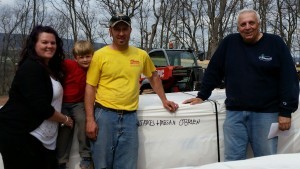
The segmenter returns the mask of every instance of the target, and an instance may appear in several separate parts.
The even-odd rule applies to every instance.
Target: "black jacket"
[[[47,119],[53,115],[55,111],[51,105],[53,94],[52,84],[49,73],[43,65],[31,59],[27,59],[19,68],[16,73],[9,92],[9,98],[7,102],[0,110],[0,132],[11,133],[28,133],[33,130],[37,128],[45,119]]]

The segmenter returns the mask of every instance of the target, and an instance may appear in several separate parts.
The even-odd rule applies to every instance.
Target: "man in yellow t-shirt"
[[[86,132],[88,137],[92,140],[91,144],[92,154],[95,169],[137,169],[138,143],[138,121],[136,111],[138,106],[139,88],[139,78],[142,73],[148,78],[153,89],[159,96],[164,107],[171,112],[175,112],[178,108],[178,104],[168,100],[165,95],[160,79],[150,58],[145,51],[129,45],[130,34],[132,30],[131,25],[131,20],[127,15],[117,14],[110,19],[109,26],[109,33],[113,40],[111,45],[106,46],[95,52],[88,71],[87,76],[85,98],[86,120]]]

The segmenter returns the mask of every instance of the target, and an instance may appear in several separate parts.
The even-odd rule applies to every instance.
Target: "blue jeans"
[[[91,141],[91,151],[95,169],[137,169],[138,145],[138,123],[137,116],[136,112],[122,115],[112,111],[100,108],[95,108],[95,119],[99,129],[96,141]]]
[[[229,161],[246,159],[247,153],[247,148],[249,143],[253,151],[254,157],[257,157],[266,155],[277,154],[277,149],[278,137],[276,137],[271,139],[267,139],[271,124],[278,122],[278,113],[263,113],[259,112],[239,111],[228,111],[227,109],[226,115],[226,119],[223,126],[224,135],[225,157],[225,161]]]

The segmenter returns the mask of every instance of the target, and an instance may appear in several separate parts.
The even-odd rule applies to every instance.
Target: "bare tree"
[[[14,9],[10,8],[5,7],[7,6],[2,6],[1,10],[0,8],[1,13],[0,18],[0,27],[1,33],[2,31],[4,35],[2,40],[3,44],[1,45],[2,49],[0,55],[0,67],[1,71],[0,76],[1,87],[0,90],[0,94],[6,93],[9,89],[10,84],[12,79],[9,75],[10,74],[16,70],[17,63],[18,61],[18,57],[16,53],[17,49],[16,47],[21,45],[19,39],[16,39],[14,35],[16,34],[19,27],[22,21],[26,14],[26,9],[24,13],[24,6],[18,6]]]
[[[50,2],[54,8],[56,10],[60,13],[66,17],[63,17],[67,20],[71,28],[73,36],[74,41],[77,41],[78,37],[78,24],[76,14],[77,13],[76,8],[76,1],[74,0],[58,0],[60,1],[55,0],[51,0]]]
[[[208,58],[210,58],[216,49],[219,44],[220,40],[222,40],[224,36],[224,32],[227,28],[229,19],[232,19],[232,13],[236,10],[234,10],[238,1],[239,0],[229,0],[231,1],[225,0],[206,0],[208,19],[209,17],[209,31],[210,35],[208,43],[208,50],[207,54]]]
[[[89,7],[91,6],[89,1],[83,0],[79,0],[78,3],[79,1],[80,10],[75,11],[76,17],[78,17],[79,20],[83,28],[83,32],[85,33],[86,39],[91,40],[89,41],[94,42],[95,38],[95,30],[97,29],[96,20],[97,19],[96,16],[95,11],[94,11]]]
[[[163,0],[160,0],[160,4],[159,2],[157,5],[156,0],[153,0],[152,6],[154,17],[154,22],[151,26],[151,30],[149,42],[149,49],[153,49],[152,48],[157,46],[153,44],[154,42],[155,36],[156,38],[157,29],[161,16]]]
[[[267,32],[267,19],[268,21],[267,16],[269,10],[270,12],[271,5],[273,1],[274,0],[259,0],[257,5],[256,3],[255,6],[257,6],[257,9],[256,9],[260,15],[261,20],[260,25],[261,31],[263,32]]]
[[[22,1],[19,1],[17,4],[17,10],[22,11],[24,17],[20,18],[20,24],[18,30],[18,31],[21,35],[21,39],[20,39],[23,45],[25,42],[25,40],[29,32],[35,25],[39,25],[43,24],[46,18],[47,18],[45,12],[46,14],[47,8],[46,10],[45,0],[26,0]]]
[[[204,20],[202,11],[203,9],[203,1],[184,0],[180,0],[181,8],[177,8],[180,10],[176,12],[178,12],[179,18],[182,22],[183,26],[183,33],[179,33],[173,32],[173,34],[176,38],[177,40],[181,41],[181,45],[185,48],[192,48],[196,50],[198,53],[199,49],[199,46],[202,40],[202,45],[204,45],[204,41],[203,43],[204,37],[204,32],[206,28],[206,26]],[[173,30],[177,30],[175,29],[170,29]],[[203,47],[201,50],[203,51]]]
[[[167,48],[171,37],[170,32],[171,34],[170,27],[172,22],[173,21],[171,20],[177,16],[176,13],[177,12],[179,7],[178,6],[179,0],[163,0],[161,4],[161,12],[160,10],[161,16],[160,24],[161,30],[160,28],[159,47],[162,48]]]
[[[173,42],[175,48],[187,48],[191,47],[198,51],[206,51],[208,60],[210,58],[221,41],[227,34],[236,32],[236,17],[237,11],[246,7],[254,9],[258,11],[261,17],[261,31],[279,34],[285,41],[292,52],[298,51],[300,56],[300,28],[299,24],[300,16],[300,0],[190,0],[97,0],[93,1],[85,0],[26,0],[20,1],[14,0],[14,4],[10,6],[1,6],[0,15],[0,32],[5,34],[0,47],[0,74],[4,72],[3,65],[7,65],[6,61],[15,60],[16,54],[12,54],[15,48],[21,46],[32,27],[39,24],[45,24],[54,27],[62,38],[76,40],[79,38],[86,38],[93,42],[100,41],[106,43],[110,43],[111,39],[107,30],[108,26],[108,22],[111,15],[120,12],[129,15],[133,20],[133,27],[137,26],[139,29],[134,29],[132,41],[148,51],[153,48],[163,47],[167,48],[169,42]],[[72,48],[72,42],[69,44],[64,44],[68,51]],[[20,38],[13,38],[16,33]],[[2,79],[0,76],[1,88],[2,86]]]
[[[274,27],[279,34],[284,40],[289,48],[291,49],[292,45],[293,35],[297,28],[297,1],[295,0],[276,0],[278,15],[276,22],[278,22],[278,27]]]
[[[129,16],[129,17],[133,17],[141,6],[143,2],[143,0],[95,0],[104,6],[106,8],[102,8],[108,11],[107,12],[111,15],[118,13],[118,12],[123,13]]]
[[[147,51],[149,51],[149,38],[152,32],[148,31],[148,24],[150,15],[151,7],[149,1],[149,0],[146,1],[148,2],[144,2],[140,9],[139,8],[139,13],[136,18],[138,20],[139,26],[140,40],[140,44],[139,46]]]

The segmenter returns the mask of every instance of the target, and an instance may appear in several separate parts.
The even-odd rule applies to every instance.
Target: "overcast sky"
[[[5,5],[13,6],[13,5],[15,2],[15,0],[0,0],[0,6]]]
[[[0,4],[10,4],[14,3],[15,0],[0,0]]]

